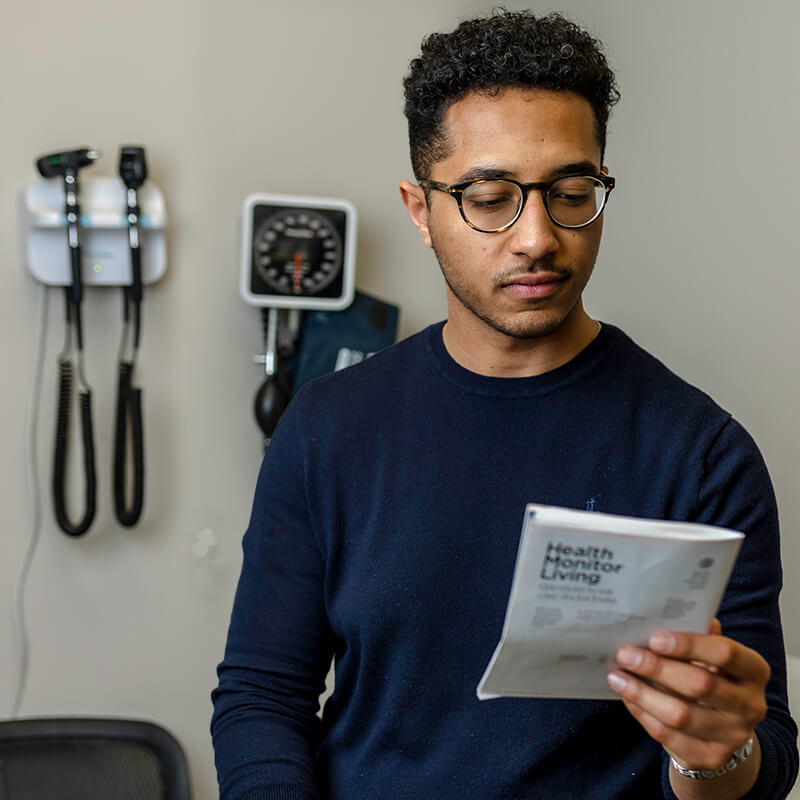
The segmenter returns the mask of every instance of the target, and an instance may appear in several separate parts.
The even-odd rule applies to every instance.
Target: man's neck
[[[600,323],[588,316],[581,306],[576,308],[558,330],[551,334],[536,338],[520,339],[509,336],[486,326],[481,330],[464,329],[451,318],[445,325],[443,331],[444,344],[451,357],[462,367],[478,374],[494,377],[513,378],[541,375],[565,364],[581,352],[599,333]]]

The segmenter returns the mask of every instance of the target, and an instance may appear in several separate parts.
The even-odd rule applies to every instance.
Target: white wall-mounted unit
[[[105,177],[82,177],[80,181],[80,237],[83,284],[90,286],[123,286],[131,283],[131,264],[125,187],[119,178]],[[43,178],[31,182],[19,193],[19,218],[27,268],[36,280],[51,286],[68,286],[71,282],[70,257],[67,242],[64,190],[63,181]],[[164,276],[166,268],[166,252],[165,231],[167,220],[163,193],[150,180],[139,189],[142,280],[144,284],[154,283]]]

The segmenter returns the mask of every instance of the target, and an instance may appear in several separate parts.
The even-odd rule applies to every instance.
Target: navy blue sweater
[[[596,339],[569,364],[537,377],[510,379],[479,376],[456,365],[443,346],[440,323],[358,365],[307,385],[286,411],[264,460],[244,541],[244,560],[214,702],[213,734],[221,796],[226,800],[458,800],[671,798],[665,754],[618,701],[517,699],[477,700],[475,689],[501,632],[526,502],[654,518],[698,521],[742,530],[746,537],[719,615],[725,634],[759,651],[772,666],[768,716],[757,730],[764,756],[760,779],[748,798],[784,798],[797,769],[796,728],[787,711],[784,656],[777,601],[781,582],[777,512],[769,477],[758,450],[744,429],[704,394],[678,378],[616,328],[606,324]],[[318,700],[332,656],[336,666],[336,689],[318,719]]]

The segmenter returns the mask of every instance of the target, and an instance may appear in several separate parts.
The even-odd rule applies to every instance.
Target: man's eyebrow
[[[485,165],[477,165],[461,175],[454,183],[463,183],[476,180],[519,179],[515,172],[497,167]],[[561,177],[573,175],[599,175],[599,168],[591,160],[585,160],[561,165],[552,170],[548,179],[552,180]]]
[[[477,180],[494,180],[514,178],[515,176],[513,172],[495,167],[478,165],[470,169],[459,177],[455,183],[459,183]]]
[[[560,166],[553,170],[550,175],[554,179],[560,177],[571,175],[599,175],[599,168],[592,161],[586,160],[584,161],[576,162]]]

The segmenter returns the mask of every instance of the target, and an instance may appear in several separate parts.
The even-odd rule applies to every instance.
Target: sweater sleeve
[[[780,800],[786,797],[794,782],[798,769],[797,728],[789,713],[787,697],[785,655],[778,599],[782,583],[778,513],[772,485],[763,459],[751,437],[736,421],[729,419],[714,440],[707,453],[698,492],[696,521],[743,531],[745,537],[718,614],[724,635],[744,644],[761,654],[771,666],[771,677],[766,690],[768,714],[756,729],[762,751],[762,765],[756,784],[746,796],[746,800]],[[669,781],[669,759],[664,755],[663,783],[665,798],[675,800]]]
[[[285,412],[266,453],[258,479],[250,522],[243,540],[243,563],[235,598],[224,658],[218,669],[219,684],[212,694],[214,709],[211,726],[221,800],[313,800],[317,799],[315,756],[319,735],[319,700],[333,653],[333,639],[325,613],[323,589],[324,561],[311,524],[306,495],[302,425],[298,420],[298,404],[296,400]]]

